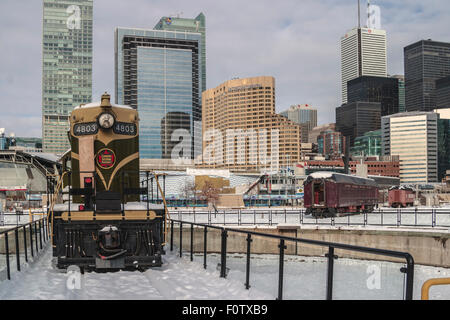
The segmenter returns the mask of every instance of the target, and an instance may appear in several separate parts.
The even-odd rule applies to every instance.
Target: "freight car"
[[[167,208],[164,201],[157,203],[148,203],[148,190],[149,172],[146,173],[147,183],[141,180],[139,169],[139,117],[137,111],[129,106],[110,104],[110,95],[104,94],[100,101],[76,107],[69,116],[70,129],[69,133],[70,149],[62,158],[63,173],[57,179],[57,185],[52,184],[48,218],[50,219],[54,261],[57,267],[63,269],[71,265],[78,265],[81,269],[103,271],[123,269],[144,270],[150,267],[161,266],[167,230],[166,218]],[[154,178],[160,195],[164,196],[157,179],[157,175],[152,174],[152,187]],[[147,196],[146,202],[140,200],[143,195]]]
[[[309,175],[304,183],[304,205],[306,209],[306,214],[310,214],[315,217],[331,217],[339,215],[352,214],[364,212],[372,212],[378,201],[378,187],[376,182],[372,179],[331,172],[316,172]]]
[[[412,206],[414,205],[415,195],[414,191],[412,188],[401,186],[395,186],[390,188],[388,194],[388,198],[389,206],[395,208],[403,207]]]

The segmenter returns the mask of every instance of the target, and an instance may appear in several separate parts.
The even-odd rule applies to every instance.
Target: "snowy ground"
[[[20,272],[12,271],[12,281],[5,280],[0,283],[0,300],[14,299],[65,300],[119,299],[123,300],[132,299],[196,300],[201,299],[222,300],[226,299],[243,300],[275,299],[271,295],[255,289],[247,291],[240,282],[219,278],[218,270],[205,271],[202,265],[178,258],[175,253],[164,255],[164,266],[143,272],[130,272],[122,271],[111,273],[87,273],[81,275],[80,282],[75,281],[72,275],[53,269],[51,261],[51,250],[47,244],[46,250],[36,262],[22,267],[24,271]]]
[[[270,255],[253,255],[250,272],[250,290],[245,290],[245,256],[238,254],[228,254],[227,259],[228,274],[226,279],[220,278],[217,264],[221,258],[216,254],[208,255],[207,270],[203,270],[203,256],[194,255],[194,262],[190,262],[187,254],[180,259],[176,250],[165,255],[163,267],[142,272],[87,273],[83,275],[66,273],[53,269],[51,261],[51,251],[48,244],[37,260],[29,264],[22,263],[22,273],[12,268],[12,281],[5,280],[5,270],[0,273],[0,300],[16,299],[71,300],[119,299],[124,300],[132,299],[167,300],[274,300],[278,293],[278,256]],[[349,259],[337,259],[335,265],[333,299],[356,299],[365,300],[388,299],[403,300],[404,275],[398,271],[404,264],[373,261],[365,261]],[[325,299],[326,277],[327,264],[325,258],[286,256],[285,261],[284,299]],[[450,269],[421,266],[416,266],[414,278],[414,299],[420,299],[420,288],[425,280],[435,277],[450,277]],[[440,286],[431,288],[430,299],[450,299],[450,286]]]

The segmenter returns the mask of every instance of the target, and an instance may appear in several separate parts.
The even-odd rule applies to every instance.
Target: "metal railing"
[[[278,294],[277,299],[282,301],[283,297],[284,263],[284,257],[287,242],[298,243],[328,248],[327,258],[327,275],[326,290],[326,300],[332,300],[333,296],[334,261],[337,257],[335,254],[335,249],[339,249],[404,259],[407,266],[399,270],[406,275],[404,295],[404,300],[412,300],[413,294],[414,260],[409,253],[344,244],[290,237],[251,231],[227,228],[211,225],[170,219],[170,251],[174,251],[174,225],[178,223],[179,229],[179,256],[182,257],[183,251],[183,225],[190,225],[190,260],[193,261],[194,247],[194,226],[198,228],[203,228],[203,268],[207,269],[207,237],[208,229],[214,229],[219,230],[221,235],[220,258],[220,277],[226,278],[227,272],[227,238],[230,233],[246,234],[246,277],[245,288],[250,289],[250,272],[251,244],[254,236],[279,240],[279,250],[278,254],[279,258],[278,273]]]
[[[306,225],[355,226],[376,226],[431,227],[437,227],[450,228],[450,208],[435,208],[429,209],[425,208],[397,209],[378,209],[370,213],[362,213],[358,214],[350,213],[343,216],[337,217],[320,218],[305,214],[306,209],[301,208],[297,209],[221,209],[217,211],[199,210],[170,210],[171,215],[179,220],[187,220],[193,222],[234,226],[257,225],[266,225],[271,226],[283,223],[288,223]]]
[[[49,227],[47,223],[47,217],[40,218],[42,219],[31,222],[12,228],[0,230],[0,240],[3,236],[4,244],[4,252],[6,264],[6,269],[7,279],[11,281],[11,263],[10,259],[12,254],[15,254],[17,271],[21,272],[21,247],[20,242],[23,241],[23,250],[25,262],[29,261],[28,253],[30,253],[32,258],[43,250],[43,246],[49,239]],[[14,253],[10,249],[10,233],[14,233],[13,237],[14,239]],[[19,234],[22,230],[23,238],[20,240]]]
[[[429,300],[429,291],[432,286],[441,285],[450,285],[450,278],[433,278],[426,281],[425,282],[422,286],[421,293],[421,300]]]

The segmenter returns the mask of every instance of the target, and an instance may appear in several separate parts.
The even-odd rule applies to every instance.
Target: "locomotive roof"
[[[309,182],[314,179],[329,179],[334,181],[338,183],[347,183],[360,185],[377,186],[378,186],[375,180],[368,178],[366,178],[350,175],[339,173],[332,172],[328,172],[324,171],[325,172],[315,172],[309,175],[306,180],[305,182]]]
[[[82,104],[74,108],[75,111],[75,109],[86,108],[90,108],[99,107],[101,106],[101,102],[100,101],[98,102],[94,102],[86,104]],[[133,109],[133,108],[127,105],[125,105],[111,104],[111,107],[115,107],[129,109]]]

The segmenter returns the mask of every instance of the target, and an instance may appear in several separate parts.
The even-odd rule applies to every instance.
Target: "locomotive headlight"
[[[104,113],[99,116],[98,121],[101,128],[107,129],[111,128],[113,125],[115,120],[113,115],[109,113]]]

